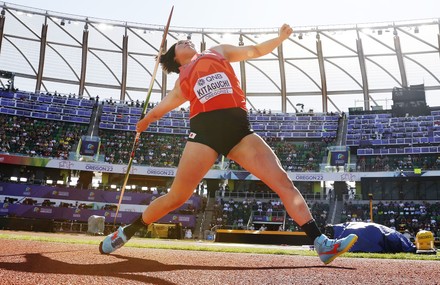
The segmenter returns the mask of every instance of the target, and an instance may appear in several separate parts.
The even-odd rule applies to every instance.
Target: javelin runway
[[[124,247],[112,255],[103,255],[99,254],[97,245],[83,245],[47,242],[0,239],[0,279],[2,284],[173,284],[235,284],[363,284],[440,284],[440,261],[420,261],[338,258],[330,266],[325,266],[315,257],[287,255],[273,255],[241,253],[228,253],[155,249],[147,249]]]

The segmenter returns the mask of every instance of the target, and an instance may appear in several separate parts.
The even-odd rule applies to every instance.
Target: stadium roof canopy
[[[255,109],[290,112],[312,109],[316,112],[327,111],[346,111],[350,107],[361,107],[368,111],[375,106],[391,109],[393,88],[425,84],[427,104],[431,106],[440,106],[440,19],[356,24],[332,26],[293,27],[295,32],[281,47],[265,57],[232,64],[248,96],[248,106]],[[54,92],[120,100],[145,100],[164,26],[114,21],[60,13],[3,3],[0,18],[0,69],[15,73],[15,87],[29,91]],[[177,27],[171,26],[168,38],[168,46],[181,39],[190,38],[201,49],[224,43],[239,45],[255,44],[275,36],[278,29],[213,29]],[[151,101],[158,102],[172,88],[177,76],[159,73],[155,81]],[[0,85],[7,84],[3,78]]]

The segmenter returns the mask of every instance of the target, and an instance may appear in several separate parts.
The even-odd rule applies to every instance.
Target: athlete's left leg
[[[278,194],[284,205],[288,213],[299,225],[303,225],[313,219],[308,207],[302,195],[289,178],[286,172],[282,167],[278,159],[270,147],[264,141],[261,137],[254,133],[245,137],[229,152],[228,157],[236,162],[257,177]]]
[[[322,262],[329,264],[338,256],[349,250],[356,241],[358,236],[352,234],[342,239],[330,239],[321,233],[310,212],[308,205],[299,191],[294,185],[281,165],[279,160],[270,147],[266,144],[262,138],[255,134],[250,134],[242,139],[228,154],[228,158],[232,159],[261,180],[279,195],[290,217],[297,223],[298,223],[314,243],[317,252]]]

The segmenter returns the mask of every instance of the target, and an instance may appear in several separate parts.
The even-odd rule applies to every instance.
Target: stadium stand
[[[3,127],[0,131],[0,151],[4,153],[27,155],[31,157],[47,157],[68,159],[69,153],[78,142],[80,136],[86,133],[88,126],[83,124],[43,119],[14,115],[8,115],[0,114],[0,123]]]
[[[1,152],[36,157],[67,159],[81,136],[86,134],[92,125],[93,111],[99,105],[102,109],[99,120],[100,149],[105,163],[123,165],[130,152],[134,127],[140,115],[142,103],[136,102],[122,104],[109,101],[99,102],[54,94],[36,94],[29,92],[2,92],[0,94],[1,106],[0,122],[4,127],[0,134]],[[347,116],[346,144],[350,146],[352,155],[357,157],[356,170],[363,172],[423,169],[428,170],[438,169],[440,161],[436,152],[440,118],[438,111],[432,111],[431,115],[414,117],[394,117],[389,113],[352,115]],[[339,125],[343,117],[338,115],[262,113],[250,114],[252,126],[266,141],[278,156],[283,167],[290,172],[319,172],[321,164],[327,159],[328,147],[333,146],[340,132]],[[263,229],[297,231],[298,227],[286,214],[278,197],[271,192],[249,192],[245,189],[243,193],[231,191],[227,194],[236,198],[223,199],[218,192],[210,227],[231,229],[250,229],[263,227]],[[152,126],[143,136],[136,153],[135,164],[159,167],[177,167],[189,129],[188,112],[183,109],[171,112]],[[375,206],[375,220],[385,225],[414,232],[419,228],[438,230],[438,203],[423,202],[428,212],[415,211],[402,216],[399,206],[395,209],[393,202],[387,203],[385,207],[382,201]],[[346,201],[340,217],[341,221],[368,221],[368,209],[365,204],[354,204]],[[311,198],[309,205],[320,226],[324,229],[329,217],[331,201]],[[22,203],[29,206],[54,207],[50,199],[24,199]],[[185,207],[171,214],[200,215],[200,208]],[[226,170],[244,171],[232,161],[226,163]],[[71,207],[75,204],[68,200],[59,202],[59,207]],[[403,203],[411,209],[420,208],[420,204]],[[101,206],[101,210],[113,210],[111,203]],[[82,208],[87,204],[77,203],[76,208]],[[112,191],[108,186],[100,188],[105,191]],[[12,203],[6,197],[3,205]],[[193,224],[190,229],[195,230]]]

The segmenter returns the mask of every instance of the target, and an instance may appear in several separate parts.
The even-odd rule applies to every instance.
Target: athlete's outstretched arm
[[[224,56],[228,61],[233,62],[241,61],[253,58],[257,58],[265,55],[271,52],[280,45],[286,39],[292,34],[293,30],[288,24],[284,24],[280,29],[277,37],[255,45],[245,46],[224,45],[220,45],[212,48],[214,50],[218,52]]]
[[[173,110],[181,105],[188,100],[181,94],[180,85],[180,81],[181,80],[177,79],[174,87],[164,98],[161,102],[148,112],[144,118],[137,123],[136,128],[136,132],[140,133],[146,130],[151,123],[156,121],[163,117],[167,113]]]

